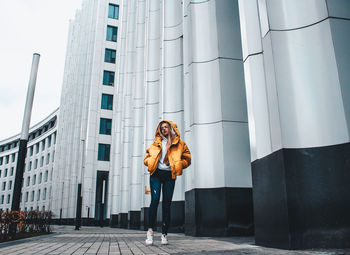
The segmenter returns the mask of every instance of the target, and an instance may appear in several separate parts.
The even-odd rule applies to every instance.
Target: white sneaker
[[[153,245],[153,231],[148,230],[147,233],[147,239],[145,241],[146,245]]]
[[[168,244],[167,235],[163,234],[161,236],[161,244],[163,245],[167,245]]]

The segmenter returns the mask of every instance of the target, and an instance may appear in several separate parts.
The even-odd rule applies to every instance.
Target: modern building
[[[255,235],[257,245],[293,249],[320,247],[345,247],[350,245],[350,185],[349,144],[350,114],[350,47],[350,2],[345,0],[261,0],[99,0],[84,0],[83,5],[70,25],[66,62],[57,130],[57,142],[52,184],[52,203],[50,207],[60,221],[73,225],[82,198],[81,209],[83,224],[103,224],[118,227],[142,229],[146,228],[150,195],[144,193],[150,179],[143,162],[144,151],[153,141],[156,127],[160,120],[169,119],[176,123],[192,154],[192,164],[176,182],[172,206],[172,230],[198,236]]]
[[[55,156],[55,152],[57,128],[57,123],[58,109],[44,119],[30,128],[24,170],[22,192],[20,203],[20,209],[25,211],[34,210],[51,210],[52,202],[52,180]],[[14,136],[1,141],[0,142],[0,209],[5,210],[11,210],[12,198],[15,180],[15,175],[19,145],[20,134]]]

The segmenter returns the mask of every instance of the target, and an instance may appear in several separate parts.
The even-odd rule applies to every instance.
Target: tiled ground
[[[289,251],[259,247],[254,245],[254,240],[252,237],[244,238],[240,237],[224,238],[205,238],[191,237],[180,234],[169,234],[169,240],[170,244],[165,246],[160,244],[160,234],[156,232],[155,239],[155,244],[152,246],[145,246],[144,241],[146,232],[133,230],[111,228],[107,227],[102,228],[98,227],[82,227],[80,231],[75,231],[73,226],[54,226],[54,234],[4,243],[0,244],[0,254],[69,254],[175,254],[179,255],[186,254],[208,254],[212,255],[216,254],[259,255],[290,255],[295,254],[318,255],[350,255],[350,250]]]

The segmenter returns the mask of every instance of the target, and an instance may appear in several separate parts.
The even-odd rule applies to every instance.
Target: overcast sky
[[[21,130],[25,102],[33,53],[38,53],[41,55],[40,60],[32,113],[31,122],[31,126],[43,119],[52,112],[59,106],[62,81],[65,58],[67,39],[69,20],[74,19],[75,11],[81,7],[82,0],[61,0],[57,1],[49,0],[0,0],[0,141],[11,136],[18,134]]]

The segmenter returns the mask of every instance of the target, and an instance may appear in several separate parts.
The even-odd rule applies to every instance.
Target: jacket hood
[[[173,132],[175,136],[173,139],[172,144],[177,144],[179,142],[180,138],[180,133],[178,129],[177,124],[171,121],[167,120],[163,120],[161,121],[160,121],[157,127],[155,135],[155,142],[160,144],[162,140],[162,135],[161,137],[160,129],[161,123],[166,122],[168,122],[171,126],[171,132]]]

